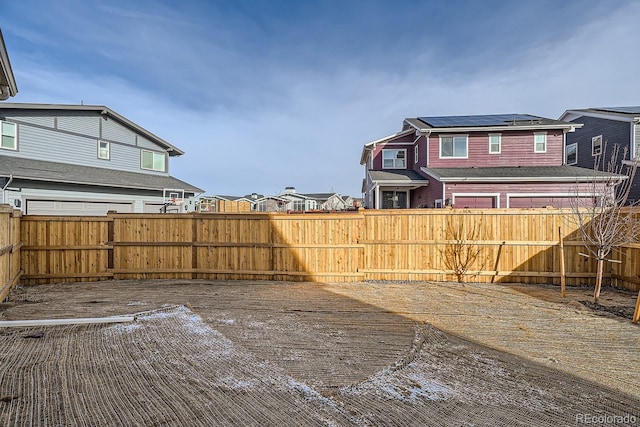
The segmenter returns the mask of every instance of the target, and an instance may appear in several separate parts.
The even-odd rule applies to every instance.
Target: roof
[[[574,120],[581,116],[586,116],[599,117],[622,121],[631,122],[633,121],[640,122],[640,106],[631,106],[627,107],[598,107],[583,109],[578,109],[566,110],[561,117],[561,120]]]
[[[417,181],[423,182],[427,182],[428,180],[417,172],[413,170],[370,170],[368,171],[370,178],[374,181],[394,181],[392,182],[411,184]]]
[[[244,196],[221,195],[212,195],[210,196],[202,196],[201,198],[207,199],[216,198],[214,199],[219,199],[227,201],[239,201],[247,199],[248,202],[249,200]]]
[[[183,189],[187,192],[194,193],[202,193],[203,190],[171,176],[131,172],[109,169],[52,162],[0,155],[0,174],[5,176],[12,175],[16,179],[85,185],[116,188],[152,190],[162,190],[166,188]]]
[[[401,131],[370,142],[365,144],[362,151],[361,158],[361,163],[363,166],[366,162],[368,153],[374,149],[377,144],[384,143],[389,141],[393,139],[408,135],[415,132],[415,129],[405,129]]]
[[[105,106],[93,105],[77,105],[55,104],[12,103],[0,103],[0,110],[19,110],[42,111],[70,111],[91,112],[112,118],[128,128],[140,134],[155,143],[164,148],[170,156],[177,156],[185,153],[175,146],[133,122],[109,108]]]
[[[10,63],[3,36],[0,29],[0,100],[4,100],[11,96],[15,96],[17,94],[18,90]]]
[[[341,196],[337,193],[300,193],[303,195],[308,198],[312,199],[321,200],[327,200],[333,196],[335,196],[334,195],[339,197]]]
[[[409,118],[405,119],[405,123],[417,130],[427,133],[430,132],[451,132],[470,131],[525,130],[560,129],[573,130],[581,125],[564,121],[552,119],[526,114],[513,114],[476,115],[456,116],[440,116]]]
[[[502,182],[508,181],[531,182],[553,181],[556,182],[588,182],[609,179],[611,175],[605,172],[595,171],[592,169],[565,165],[560,166],[537,166],[515,167],[483,167],[461,168],[421,168],[424,172],[438,180],[444,182],[489,182],[493,181]]]

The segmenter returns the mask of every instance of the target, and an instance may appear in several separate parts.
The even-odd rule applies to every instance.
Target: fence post
[[[565,284],[565,274],[564,251],[564,247],[562,235],[562,228],[559,226],[558,230],[560,246],[560,265],[561,293],[561,297],[564,298],[566,293]]]
[[[114,253],[115,247],[114,243],[115,237],[115,230],[114,226],[115,218],[116,211],[108,211],[106,216],[110,219],[107,223],[107,244],[109,247],[107,251],[107,271],[114,269]],[[114,274],[114,280],[116,278]]]
[[[196,244],[198,241],[198,235],[199,221],[196,213],[191,214],[192,227],[192,231],[191,260],[191,266],[192,270],[191,279],[197,279],[198,273],[197,274],[198,264],[198,247]]]

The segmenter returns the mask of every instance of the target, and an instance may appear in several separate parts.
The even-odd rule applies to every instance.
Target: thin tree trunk
[[[602,259],[598,259],[597,264],[597,270],[596,285],[594,293],[594,303],[598,304],[599,302],[599,298],[601,289],[603,272],[603,266],[604,260]]]

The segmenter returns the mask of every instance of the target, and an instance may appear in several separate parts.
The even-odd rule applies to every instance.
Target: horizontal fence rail
[[[113,214],[102,217],[23,216],[19,224],[19,235],[23,245],[21,249],[22,283],[28,284],[115,279],[142,279],[275,280],[344,282],[368,280],[413,280],[446,281],[457,279],[447,260],[453,250],[478,250],[478,255],[463,274],[467,281],[542,283],[561,283],[561,254],[564,254],[566,284],[591,284],[596,273],[596,260],[579,255],[585,251],[575,226],[567,219],[571,211],[559,209],[495,209],[489,210],[418,209],[414,210],[361,210],[357,212],[305,214],[267,213]],[[615,286],[635,290],[640,289],[640,245],[630,245],[616,251],[612,256],[621,263],[608,263],[605,276]]]

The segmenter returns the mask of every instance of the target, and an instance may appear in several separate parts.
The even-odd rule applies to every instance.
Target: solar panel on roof
[[[491,126],[501,126],[516,122],[538,120],[541,118],[525,114],[501,114],[499,115],[484,115],[462,116],[419,117],[418,119],[433,127],[439,128],[448,127],[468,127],[472,126],[476,127]]]
[[[632,106],[628,107],[607,107],[595,108],[596,110],[600,110],[604,111],[621,113],[636,114],[640,114],[640,106]]]

